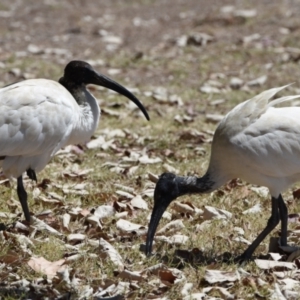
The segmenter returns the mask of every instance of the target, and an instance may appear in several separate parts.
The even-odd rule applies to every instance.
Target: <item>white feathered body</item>
[[[87,104],[83,107],[78,105],[73,96],[59,83],[51,80],[43,79],[32,79],[13,84],[0,89],[0,157],[5,156],[5,159],[0,161],[3,171],[6,176],[18,177],[29,168],[38,172],[43,169],[50,159],[60,148],[70,144],[82,143],[90,139],[98,124],[100,113],[100,109],[95,98],[86,90]]]
[[[286,86],[266,91],[249,100],[238,105],[224,117],[217,128],[213,138],[211,157],[208,173],[210,173],[215,180],[217,185],[220,186],[229,180],[238,177],[250,183],[268,187],[272,196],[276,197],[290,185],[300,180],[300,107],[274,107],[276,104],[292,100],[300,97],[300,95],[283,97],[269,102],[269,99]]]

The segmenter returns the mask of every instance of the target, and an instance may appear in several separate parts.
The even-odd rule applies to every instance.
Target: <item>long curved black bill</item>
[[[158,226],[159,222],[167,207],[163,206],[154,206],[150,221],[149,223],[147,236],[146,243],[146,248],[145,252],[147,256],[151,254],[153,241],[156,230]]]
[[[98,73],[96,73],[95,84],[105,87],[118,93],[126,97],[134,102],[137,106],[143,113],[147,120],[150,120],[149,116],[145,108],[141,102],[129,91],[124,87],[118,83],[106,76],[102,74]]]

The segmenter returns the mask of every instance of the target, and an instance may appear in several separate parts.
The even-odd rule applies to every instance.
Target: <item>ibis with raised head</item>
[[[214,134],[211,149],[210,162],[207,170],[202,177],[192,176],[180,176],[170,173],[163,173],[159,178],[154,191],[154,205],[149,225],[146,243],[146,255],[150,254],[155,233],[162,215],[172,201],[178,197],[188,194],[196,194],[209,193],[217,189],[230,180],[236,178],[240,178],[252,184],[268,187],[271,197],[271,215],[265,228],[237,260],[241,262],[250,259],[254,251],[264,239],[277,225],[281,220],[281,233],[280,242],[281,246],[287,246],[287,224],[288,212],[281,193],[294,183],[300,180],[300,107],[291,106],[283,107],[275,107],[280,103],[284,103],[300,97],[300,95],[286,96],[270,101],[275,94],[288,86],[284,86],[267,90],[233,108],[220,122]]]
[[[100,118],[100,110],[96,98],[86,89],[87,84],[99,85],[114,91],[128,98],[135,103],[149,121],[148,113],[140,101],[123,86],[94,70],[91,65],[83,61],[71,61],[66,65],[63,76],[58,82],[46,79],[31,79],[12,84],[0,89],[0,166],[7,177],[17,178],[17,192],[26,220],[30,222],[30,214],[27,202],[27,194],[24,187],[22,176],[26,172],[31,179],[37,181],[36,173],[42,170],[57,151],[66,145],[83,143],[89,140],[96,129]]]

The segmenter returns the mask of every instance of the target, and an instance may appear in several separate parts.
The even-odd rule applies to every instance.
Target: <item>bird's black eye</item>
[[[178,197],[178,185],[176,179],[176,175],[170,173],[166,173],[161,175],[156,185],[154,193],[154,201],[158,203],[165,202],[170,202]]]

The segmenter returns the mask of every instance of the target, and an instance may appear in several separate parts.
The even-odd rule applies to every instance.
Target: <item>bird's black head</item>
[[[87,63],[87,62],[74,60],[74,61],[69,62],[66,66],[64,70],[64,79],[75,84],[93,84],[95,80],[98,75],[96,71],[93,69],[91,65]]]
[[[130,92],[124,87],[118,83],[114,81],[108,77],[95,71],[91,65],[86,62],[85,61],[77,61],[72,61],[67,64],[64,71],[64,77],[60,78],[59,82],[72,93],[72,90],[76,89],[76,87],[80,88],[82,84],[84,85],[89,84],[93,84],[105,87],[118,93],[126,97],[135,103],[145,116],[147,120],[149,120],[149,116],[146,110],[140,101]]]
[[[154,236],[160,220],[163,214],[171,202],[177,198],[180,194],[179,191],[178,178],[175,174],[169,173],[163,173],[160,177],[156,185],[154,193],[154,205],[148,229],[146,244],[146,255],[149,255],[151,253]]]

